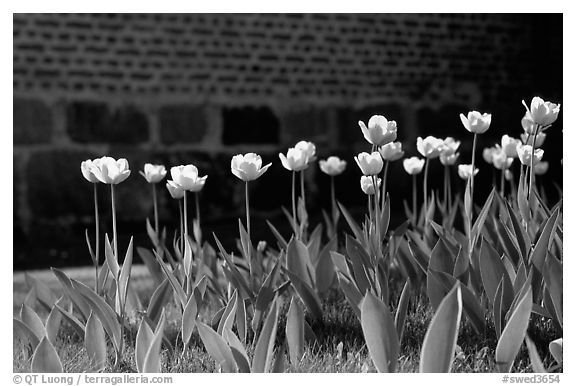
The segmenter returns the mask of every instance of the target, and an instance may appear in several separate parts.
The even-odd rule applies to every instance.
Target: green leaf
[[[369,270],[372,268],[371,264],[370,257],[366,252],[363,246],[359,242],[347,235],[346,236],[346,250],[348,259],[351,261],[353,269],[353,276],[356,285],[362,294],[363,294],[369,289],[373,287],[370,278]]]
[[[102,324],[95,314],[91,313],[88,319],[85,330],[85,346],[91,365],[91,371],[100,371],[105,367],[107,355],[106,350],[106,346],[105,333]]]
[[[144,363],[149,346],[150,347],[154,334],[152,329],[144,319],[142,319],[137,333],[135,347],[135,358],[137,370],[140,373],[144,372]]]
[[[505,280],[505,277],[503,276],[497,288],[493,302],[493,315],[496,333],[497,338],[499,339],[503,330],[505,323],[505,317],[511,306],[514,300],[514,292],[512,287],[510,287],[509,281]]]
[[[234,290],[233,294],[228,303],[220,320],[217,331],[218,334],[223,335],[223,330],[227,329],[232,330],[233,325],[237,306],[238,296],[238,291]]]
[[[352,231],[357,241],[365,240],[362,232],[360,228],[346,208],[339,202],[338,201],[338,206],[343,215]]]
[[[161,258],[155,250],[154,253],[158,263],[163,271],[166,278],[170,284],[174,292],[182,307],[184,307],[187,301],[186,302],[187,297],[185,292],[180,283],[174,274],[168,266],[163,262]]]
[[[532,366],[532,368],[535,373],[547,373],[547,372],[538,353],[535,345],[531,339],[527,335],[525,338],[525,342],[529,352],[529,355]]]
[[[559,338],[549,343],[549,350],[552,355],[558,364],[561,365],[563,364],[563,338]]]
[[[55,268],[50,268],[62,286],[64,291],[64,292],[74,305],[80,312],[82,316],[85,321],[87,320],[91,311],[89,305],[80,294],[77,293],[73,287],[71,282],[67,275],[62,271]],[[82,332],[82,336],[84,335]]]
[[[339,253],[334,251],[330,251],[330,255],[332,263],[339,273],[343,274],[343,275],[351,280],[352,276],[351,271],[346,260],[345,256]]]
[[[518,185],[517,199],[519,211],[524,222],[529,223],[530,221],[530,210],[525,189],[524,183],[520,182]],[[520,180],[522,182],[522,172]]]
[[[549,255],[544,266],[543,273],[544,280],[552,301],[557,320],[561,327],[563,324],[563,272],[562,263],[553,256]]]
[[[449,293],[444,297],[431,321],[426,333],[422,347],[420,359],[420,372],[429,373],[450,372],[454,356],[459,328],[462,309],[462,300],[460,284],[458,282]]]
[[[384,303],[369,292],[367,292],[363,299],[360,307],[361,311],[361,325],[364,336],[372,361],[379,372],[395,372],[397,364],[399,351],[399,341],[393,318],[388,308]]]
[[[291,363],[295,365],[299,363],[304,353],[304,314],[299,304],[292,298],[287,316],[286,327],[286,339],[288,344],[290,359]]]
[[[198,309],[195,297],[191,295],[184,309],[181,321],[182,340],[185,346],[188,346],[190,340],[193,332],[196,325],[196,321],[198,313]]]
[[[230,329],[226,329],[222,332],[224,332],[223,337],[229,346],[233,357],[237,365],[239,373],[250,373],[251,371],[248,356],[244,347],[242,343],[234,333]]]
[[[302,242],[295,238],[292,238],[288,244],[287,253],[286,268],[299,278],[303,282],[310,287],[313,287],[312,279],[310,274],[312,270],[307,247]]]
[[[36,348],[40,341],[34,332],[29,329],[26,324],[19,320],[13,317],[13,332],[14,336],[17,336],[24,341],[30,344],[33,350]]]
[[[118,262],[118,257],[114,255],[114,253],[107,234],[105,234],[105,259],[108,266],[108,267],[112,273],[114,278],[117,279],[120,271],[120,268]]]
[[[147,249],[142,247],[137,247],[136,250],[141,259],[145,264],[151,276],[156,284],[162,283],[164,277],[162,273],[162,269],[156,260],[153,253]]]
[[[197,322],[197,326],[200,337],[209,355],[213,357],[220,366],[222,372],[237,372],[237,367],[236,362],[230,348],[223,338],[216,332],[208,326],[201,322]]]
[[[543,227],[537,242],[530,256],[530,260],[538,270],[542,273],[543,271],[547,253],[551,242],[551,237],[553,234],[556,223],[556,219],[558,215],[559,211],[559,206],[548,219]]]
[[[284,271],[288,276],[290,280],[292,285],[314,318],[318,320],[322,320],[322,308],[320,300],[314,290],[303,281],[298,276],[291,272],[287,270]]]
[[[339,271],[337,275],[340,287],[344,293],[344,294],[356,316],[360,319],[361,315],[360,307],[363,297],[362,295],[355,285],[340,272]]]
[[[247,297],[253,300],[253,294],[249,286],[244,277],[238,270],[236,266],[233,262],[228,253],[226,252],[217,236],[213,233],[214,238],[221,255],[226,262],[226,267],[229,271],[231,275],[229,280],[232,280],[233,284],[239,291],[243,291],[245,296],[242,297]]]
[[[133,237],[131,237],[129,244],[122,267],[119,274],[118,292],[120,296],[122,304],[125,304],[127,296],[133,258]]]
[[[450,274],[454,271],[454,256],[452,252],[445,243],[442,238],[439,238],[437,242],[432,251],[428,265],[428,268],[434,270],[444,272]]]
[[[47,337],[44,336],[36,348],[32,359],[31,370],[34,373],[62,373],[63,370],[61,362],[57,352],[54,347],[50,342]]]
[[[256,300],[254,315],[252,321],[252,328],[255,333],[258,329],[263,315],[266,311],[274,298],[274,289],[275,284],[281,264],[281,258],[278,259],[274,267],[267,276],[258,293]]]
[[[280,233],[277,229],[270,221],[266,220],[266,222],[274,235],[276,238],[278,242],[280,249],[287,249],[288,244],[285,239]]]
[[[193,258],[191,241],[189,237],[185,237],[184,246],[184,253],[183,264],[184,272],[187,277],[191,275],[192,266]]]
[[[43,322],[33,309],[22,303],[20,313],[20,318],[23,323],[31,330],[40,341],[46,334],[45,328]]]
[[[54,305],[47,318],[45,323],[46,335],[52,344],[55,344],[56,340],[63,316],[56,306]]]
[[[146,313],[146,315],[150,322],[155,326],[157,323],[164,307],[170,300],[172,295],[172,288],[167,278],[166,278],[157,286],[150,299],[148,307]]]
[[[494,297],[499,283],[502,278],[507,281],[506,286],[512,288],[512,284],[509,275],[496,250],[483,238],[481,239],[480,258],[481,261],[480,268],[481,277],[484,288],[489,300],[493,304]]]
[[[246,305],[244,299],[239,297],[238,300],[236,310],[236,328],[239,336],[242,342],[246,342],[247,337],[248,323],[246,309]]]
[[[76,332],[80,336],[84,336],[85,332],[85,326],[78,318],[64,308],[63,302],[56,302],[55,306],[63,317]]]
[[[40,304],[45,307],[47,311],[50,311],[58,298],[50,288],[44,283],[38,279],[34,277],[27,272],[25,272],[25,280],[29,288],[35,288],[36,297]]]
[[[309,238],[307,246],[309,258],[312,266],[316,265],[318,261],[321,242],[322,232],[322,224],[318,224],[313,231]]]
[[[155,331],[145,356],[142,369],[142,372],[147,373],[161,373],[161,363],[160,352],[162,340],[164,333],[165,319],[165,315],[166,314],[162,313],[157,327]]]
[[[242,250],[242,255],[247,262],[249,267],[252,265],[251,259],[253,255],[253,249],[254,249],[248,234],[242,223],[240,219],[238,219],[240,239]]]
[[[408,279],[405,284],[401,293],[399,301],[395,316],[395,325],[397,333],[399,345],[401,343],[403,335],[405,321],[411,294],[412,286],[410,280]]]
[[[277,328],[278,311],[277,304],[277,300],[274,300],[259,336],[254,351],[254,355],[252,365],[252,371],[255,373],[269,372],[273,356],[273,351]]]
[[[518,303],[503,331],[497,345],[495,357],[496,365],[499,372],[510,372],[515,358],[524,339],[529,320],[530,314],[532,310],[532,291],[530,288]]]
[[[472,228],[472,236],[473,244],[474,246],[481,232],[483,227],[487,216],[490,209],[492,205],[493,199],[496,193],[496,189],[494,187],[491,192],[477,218]]]
[[[525,260],[527,259],[530,246],[530,239],[525,229],[522,225],[520,219],[507,201],[504,201],[510,221],[514,230],[515,238],[511,238],[517,241],[521,254]]]
[[[315,268],[315,277],[316,287],[319,293],[322,294],[326,293],[333,285],[335,278],[335,273],[334,266],[329,252],[337,250],[337,238],[335,237],[324,246],[319,255]]]

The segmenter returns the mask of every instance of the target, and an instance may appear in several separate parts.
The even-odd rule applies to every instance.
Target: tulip
[[[279,157],[283,166],[288,170],[295,172],[303,170],[308,167],[307,153],[301,149],[293,148],[289,148],[286,155],[279,153]]]
[[[248,153],[244,155],[240,154],[236,155],[232,158],[231,165],[231,170],[234,175],[243,181],[248,182],[257,179],[266,172],[271,165],[271,163],[267,164],[266,166],[262,167],[262,160],[260,156],[254,153]]]
[[[169,192],[173,199],[182,199],[184,196],[185,191],[180,185],[176,183],[172,180],[168,180],[166,184],[166,186]]]
[[[505,169],[507,170],[504,170],[504,174],[506,181],[512,181],[513,179],[513,174],[509,169]]]
[[[445,166],[450,166],[455,164],[459,156],[459,153],[448,154],[442,153],[439,158],[440,158],[440,162]]]
[[[177,184],[181,186],[184,190],[194,192],[198,192],[202,190],[205,184],[206,180],[208,176],[199,177],[199,175],[197,167],[191,164],[183,165],[175,166],[170,169],[170,173],[173,181]]]
[[[145,178],[148,183],[153,184],[160,182],[165,176],[167,172],[164,165],[157,165],[146,163],[144,166],[144,171],[138,172]]]
[[[458,173],[460,177],[461,178],[465,180],[471,179],[472,175],[472,165],[470,164],[462,164],[458,166]],[[479,168],[475,168],[474,171],[474,177],[479,172]]]
[[[461,143],[460,141],[456,141],[453,137],[448,137],[444,139],[444,145],[442,153],[448,155],[456,153]]]
[[[99,182],[98,178],[94,175],[92,171],[93,165],[93,161],[89,159],[81,162],[81,172],[85,179],[93,184],[94,210],[95,208],[95,254],[91,255],[95,269],[95,292],[99,294],[98,281],[99,283],[98,276],[99,252],[99,213],[98,206],[97,185]]]
[[[511,137],[507,135],[503,135],[501,139],[501,147],[507,158],[508,157],[515,158],[517,157],[516,146],[522,142],[518,139]]]
[[[304,152],[306,158],[306,162],[309,163],[314,162],[316,159],[316,148],[314,144],[314,143],[307,141],[299,141],[295,146],[295,148]]]
[[[535,151],[531,145],[517,145],[517,151],[518,157],[520,161],[523,165],[531,165],[531,167],[541,161],[544,153],[543,149],[535,149]]]
[[[345,169],[347,165],[347,162],[335,156],[331,156],[324,160],[319,160],[319,166],[321,171],[330,176],[336,176],[342,173]]]
[[[487,131],[490,125],[491,121],[491,114],[485,113],[480,113],[476,111],[470,111],[466,117],[464,114],[460,114],[460,118],[463,125],[469,132],[476,134],[481,134]]]
[[[537,148],[543,147],[542,146],[546,138],[547,134],[543,132],[539,132],[536,136],[534,143],[534,147]],[[530,137],[531,135],[527,133],[523,133],[519,136],[521,136],[521,143],[524,144],[529,144]]]
[[[114,158],[106,156],[95,160],[92,163],[91,171],[101,183],[114,185],[123,182],[130,174],[129,165],[127,159],[121,158],[116,161]]]
[[[549,167],[549,163],[546,161],[541,161],[543,162],[538,162],[538,163],[534,165],[534,171],[536,175],[543,175],[547,172]]]
[[[525,132],[530,135],[535,135],[538,130],[538,125],[533,121],[531,116],[529,112],[526,112],[524,116],[521,121],[521,124]]]
[[[398,142],[391,142],[379,148],[379,151],[382,157],[386,161],[393,162],[403,157],[404,153],[402,149],[402,143]]]
[[[92,171],[93,165],[93,161],[89,159],[86,160],[81,162],[81,172],[85,179],[92,183],[96,183],[100,182],[98,178],[96,177]]]
[[[408,174],[413,175],[419,174],[422,170],[424,166],[425,160],[417,157],[413,157],[409,158],[403,160],[403,166],[405,170]]]
[[[513,161],[513,158],[508,156],[505,150],[497,145],[496,149],[492,154],[492,163],[496,169],[503,170],[508,169],[511,165]]]
[[[364,193],[368,195],[374,195],[376,192],[374,185],[374,180],[372,176],[361,176],[360,182],[361,188]],[[378,189],[381,185],[382,180],[381,178],[377,178],[377,181]]]
[[[373,115],[368,122],[368,127],[361,121],[358,122],[365,139],[371,144],[375,146],[382,146],[395,140],[397,135],[397,125],[395,121],[388,121],[383,115]]]
[[[560,104],[556,104],[548,101],[545,102],[542,98],[538,97],[533,97],[531,104],[529,109],[524,100],[522,102],[524,105],[531,120],[537,125],[544,127],[548,126],[554,123],[557,119],[560,109]]]
[[[250,216],[249,209],[249,194],[248,183],[258,178],[267,171],[271,164],[270,162],[262,168],[262,160],[261,156],[254,153],[247,153],[243,155],[240,154],[233,156],[231,162],[231,170],[234,175],[245,182],[245,192],[246,214],[246,228],[249,240],[251,240]],[[248,253],[251,254],[252,244],[248,249]]]
[[[361,153],[354,157],[356,162],[363,174],[367,176],[371,176],[379,174],[383,167],[383,161],[381,155],[377,152],[373,152],[370,154],[365,152],[361,152]]]
[[[493,147],[487,147],[489,148],[484,148],[482,154],[484,161],[489,164],[492,164],[492,155],[495,150],[495,148]]]
[[[421,155],[428,159],[432,159],[438,157],[445,148],[444,142],[442,139],[436,138],[432,136],[429,136],[425,138],[419,137],[417,139],[417,149]]]

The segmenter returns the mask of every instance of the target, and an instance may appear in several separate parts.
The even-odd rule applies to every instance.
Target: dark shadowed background
[[[352,156],[369,149],[356,122],[378,113],[398,122],[398,136],[408,156],[416,155],[415,142],[418,135],[453,136],[462,141],[460,162],[470,163],[472,136],[461,125],[458,113],[474,110],[493,113],[490,131],[479,137],[477,199],[483,199],[492,187],[492,167],[482,162],[481,149],[498,142],[504,133],[519,137],[524,109],[520,100],[530,101],[533,95],[562,104],[562,14],[552,14],[62,14],[15,14],[13,19],[14,139],[14,269],[91,263],[83,237],[86,227],[94,235],[92,187],[80,174],[80,161],[105,155],[128,158],[133,174],[118,187],[120,243],[124,250],[132,233],[138,245],[148,244],[144,223],[152,214],[151,188],[138,173],[146,162],[163,163],[168,167],[193,162],[208,179],[201,197],[204,234],[208,237],[215,231],[230,247],[237,232],[237,216],[243,216],[243,184],[229,172],[232,155],[253,151],[274,164],[262,178],[251,184],[254,239],[273,240],[264,219],[288,231],[280,206],[290,207],[290,173],[282,168],[277,155],[303,138],[315,142],[320,159],[336,153],[348,161],[347,171],[336,179],[339,199],[360,214],[367,198],[359,189],[360,172]],[[554,184],[562,185],[562,112],[543,146],[551,170],[541,179],[551,200],[558,196]],[[329,180],[315,165],[306,172],[309,210],[315,223],[321,219],[319,210],[328,206]],[[402,200],[411,198],[411,181],[398,161],[392,164],[389,184],[395,225],[404,220]],[[172,231],[178,217],[178,207],[161,184],[160,221]],[[112,231],[108,186],[100,185],[102,232]],[[442,170],[438,160],[431,167],[431,189],[442,189]],[[453,173],[455,190],[464,185]]]

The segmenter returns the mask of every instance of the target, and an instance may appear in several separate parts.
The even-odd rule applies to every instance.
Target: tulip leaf
[[[276,263],[274,267],[270,272],[264,281],[257,295],[253,319],[252,320],[252,328],[255,333],[257,331],[261,321],[263,315],[266,311],[274,298],[274,290],[273,288],[277,279],[281,264],[281,258],[279,258]]]
[[[370,256],[366,252],[363,246],[359,242],[347,235],[346,236],[346,250],[348,259],[351,261],[353,269],[353,275],[356,285],[362,294],[363,294],[369,289],[373,287],[368,270],[371,268]]]
[[[338,201],[338,206],[353,233],[355,238],[359,241],[364,240],[364,237],[360,228],[346,208],[339,202]]]
[[[221,255],[224,259],[226,263],[226,267],[230,273],[230,280],[237,289],[244,292],[245,297],[253,299],[253,294],[250,288],[245,279],[239,271],[227,252],[226,252],[217,236],[214,233],[213,236]]]
[[[388,308],[384,303],[369,292],[367,292],[362,301],[360,306],[361,312],[360,320],[364,336],[372,361],[379,372],[394,372],[397,365],[399,350],[399,342],[393,318]]]
[[[196,325],[196,321],[198,313],[198,309],[196,301],[194,296],[190,296],[188,301],[184,309],[182,316],[181,323],[182,339],[184,346],[188,346],[190,340],[194,329]]]
[[[274,235],[276,237],[278,244],[280,248],[286,250],[288,245],[287,241],[285,239],[280,233],[274,225],[268,220],[266,220],[266,222]]]
[[[58,298],[50,288],[44,283],[27,272],[25,272],[24,276],[28,287],[35,289],[36,298],[40,303],[49,312],[53,307]]]
[[[428,254],[421,249],[419,245],[412,240],[411,239],[408,243],[409,250],[414,260],[423,273],[427,273],[429,261],[430,252]]]
[[[535,345],[531,339],[527,335],[525,338],[525,342],[528,349],[530,359],[532,366],[533,371],[536,373],[547,373],[547,372],[538,353]]]
[[[351,280],[352,277],[351,272],[351,268],[344,255],[334,251],[330,251],[330,257],[333,264],[337,271],[338,272],[342,274],[347,278]]]
[[[241,245],[241,249],[243,257],[247,262],[250,268],[252,264],[251,259],[253,255],[253,246],[249,237],[249,236],[240,219],[238,219],[240,239]]]
[[[302,281],[310,287],[314,287],[310,273],[312,271],[310,259],[307,247],[299,240],[295,238],[292,238],[289,243],[286,253],[286,268],[299,278]]]
[[[105,234],[105,259],[109,269],[112,273],[114,278],[117,279],[120,271],[120,268],[118,262],[118,256],[115,256],[110,242],[107,234]],[[114,242],[118,242],[115,239]]]
[[[223,335],[223,330],[227,329],[232,330],[233,325],[237,306],[238,296],[238,291],[234,289],[234,292],[228,303],[220,320],[217,331],[218,334]]]
[[[290,280],[292,285],[314,318],[318,320],[322,320],[322,308],[320,300],[314,290],[303,281],[300,278],[300,277],[288,270],[283,270],[288,276]]]
[[[252,371],[255,373],[267,373],[270,369],[273,356],[273,351],[277,328],[278,314],[277,300],[275,299],[264,323],[263,327],[258,338],[254,351],[254,355],[252,363]]]
[[[556,319],[561,326],[563,326],[563,274],[562,263],[553,256],[549,255],[544,266],[543,273],[544,280],[552,301],[555,314],[556,314]]]
[[[517,304],[508,321],[497,344],[495,359],[498,371],[503,372],[510,372],[515,358],[524,339],[529,320],[530,314],[532,310],[532,291],[531,287],[523,296]]]
[[[46,334],[45,328],[43,322],[34,310],[28,306],[22,303],[20,313],[20,318],[23,323],[31,330],[40,341]]]
[[[88,303],[84,299],[73,287],[71,281],[68,277],[64,272],[60,270],[55,268],[50,268],[62,286],[64,292],[80,312],[85,321],[87,320],[91,311]],[[84,335],[82,332],[82,336]]]
[[[429,373],[446,372],[450,372],[454,356],[459,328],[462,309],[462,304],[461,287],[458,281],[440,303],[436,312],[431,321],[426,333],[422,347],[420,359],[420,372]]]
[[[249,359],[245,349],[242,343],[236,335],[229,329],[225,329],[224,332],[223,337],[227,343],[238,368],[238,372],[243,373],[249,373],[251,372]]]
[[[481,277],[484,289],[488,297],[489,301],[493,302],[498,284],[503,277],[506,282],[507,280],[506,286],[512,288],[512,284],[509,275],[496,250],[483,238],[481,239],[480,258],[482,262],[480,265],[480,269]]]
[[[28,326],[18,319],[13,318],[13,326],[14,336],[18,336],[22,340],[30,344],[30,345],[34,351],[40,341],[36,335]]]
[[[515,236],[512,240],[516,240],[518,244],[521,254],[525,260],[528,258],[528,254],[530,246],[530,239],[525,229],[522,225],[520,219],[517,214],[512,208],[508,202],[504,200],[505,206],[506,204],[507,213],[513,228]]]
[[[63,317],[62,314],[56,306],[54,305],[47,318],[45,323],[46,335],[52,344],[55,344],[56,340]]]
[[[292,298],[287,316],[286,327],[286,338],[288,345],[291,363],[295,365],[299,363],[304,353],[304,313],[297,301],[293,298]]]
[[[486,200],[483,207],[480,212],[472,228],[472,245],[475,245],[484,225],[489,211],[492,205],[493,199],[496,194],[496,190],[494,187]]]
[[[518,185],[517,199],[519,211],[522,218],[525,223],[530,223],[530,210],[527,198],[526,189],[525,185],[522,181],[522,172],[521,174],[520,181],[521,181]]]
[[[439,238],[431,253],[430,259],[428,264],[428,268],[434,270],[444,272],[450,274],[454,271],[454,255],[442,238]]]
[[[141,247],[137,247],[136,250],[141,259],[145,264],[151,276],[156,284],[160,284],[164,279],[163,272],[162,274],[162,269],[154,256],[154,254],[147,249]]]
[[[276,352],[275,358],[273,366],[271,370],[272,373],[283,373],[285,372],[286,364],[286,358],[285,354],[286,348],[286,340],[282,345]]]
[[[144,372],[144,363],[149,346],[150,347],[154,334],[152,329],[144,319],[142,319],[137,333],[135,347],[135,358],[137,370],[140,373]]]
[[[407,279],[403,288],[400,297],[394,320],[399,344],[400,344],[402,340],[405,322],[412,289],[410,279]]]
[[[146,316],[152,325],[156,325],[158,320],[165,305],[169,302],[172,295],[172,288],[167,278],[162,280],[161,284],[157,286],[150,299],[146,313]]]
[[[120,271],[119,276],[118,291],[122,301],[122,304],[125,304],[127,296],[132,264],[133,258],[133,237],[131,237],[129,244],[122,267]]]
[[[85,334],[85,325],[75,316],[70,312],[64,309],[63,303],[57,302],[55,306],[64,318],[76,332],[82,338]]]
[[[549,350],[552,355],[557,363],[560,365],[564,364],[563,363],[563,338],[559,338],[549,343]]]
[[[144,359],[142,368],[142,372],[147,373],[161,373],[161,363],[160,352],[162,340],[164,333],[165,319],[165,315],[163,312],[159,321],[148,348]]]
[[[358,318],[360,319],[361,316],[360,307],[363,297],[362,295],[355,285],[340,272],[338,272],[337,277],[338,277],[339,285],[342,290],[352,309]]]
[[[182,307],[185,307],[187,297],[185,292],[175,275],[174,272],[169,269],[166,263],[163,262],[161,258],[155,250],[154,252],[155,256],[166,278],[170,284],[174,292]]]
[[[95,314],[91,313],[86,324],[84,341],[87,353],[92,366],[90,370],[99,371],[105,367],[107,355],[106,354],[106,346],[105,333],[102,324]]]
[[[63,370],[61,362],[57,352],[46,336],[44,336],[36,348],[32,359],[31,370],[34,373],[62,373]]]
[[[322,231],[323,229],[322,224],[318,224],[314,229],[309,238],[308,242],[306,246],[308,250],[308,254],[310,258],[310,262],[312,266],[316,266],[318,262],[320,249],[322,238]]]
[[[542,273],[544,270],[544,266],[546,258],[547,252],[549,249],[552,239],[551,237],[553,234],[556,223],[556,219],[559,213],[559,207],[558,207],[547,220],[543,226],[542,230],[538,239],[530,256],[530,260],[538,270]]]

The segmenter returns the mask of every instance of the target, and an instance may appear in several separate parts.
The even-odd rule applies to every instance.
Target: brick
[[[32,99],[13,98],[13,126],[14,144],[29,144],[50,142],[53,129],[53,119],[51,109],[43,101]]]
[[[248,144],[276,144],[279,140],[279,135],[280,123],[277,116],[270,108],[263,106],[255,107],[247,106],[245,107],[232,107],[223,109],[223,124],[222,143],[225,145]]]
[[[320,139],[324,139],[337,135],[335,128],[331,126],[331,112],[330,108],[302,108],[292,109],[285,111],[280,114],[282,137],[282,143],[286,145],[292,145],[301,140],[308,140],[312,141]]]
[[[116,108],[113,108],[104,103],[96,102],[81,102],[79,101],[68,104],[66,110],[66,126],[69,137],[74,141],[82,143],[104,143],[108,142],[119,143],[138,143],[147,141],[149,137],[149,124],[146,115],[134,106],[128,105]]]
[[[201,142],[206,132],[207,126],[207,120],[204,108],[200,106],[177,105],[165,106],[160,109],[159,113],[161,136],[161,141],[166,144],[183,143],[196,143]]]

